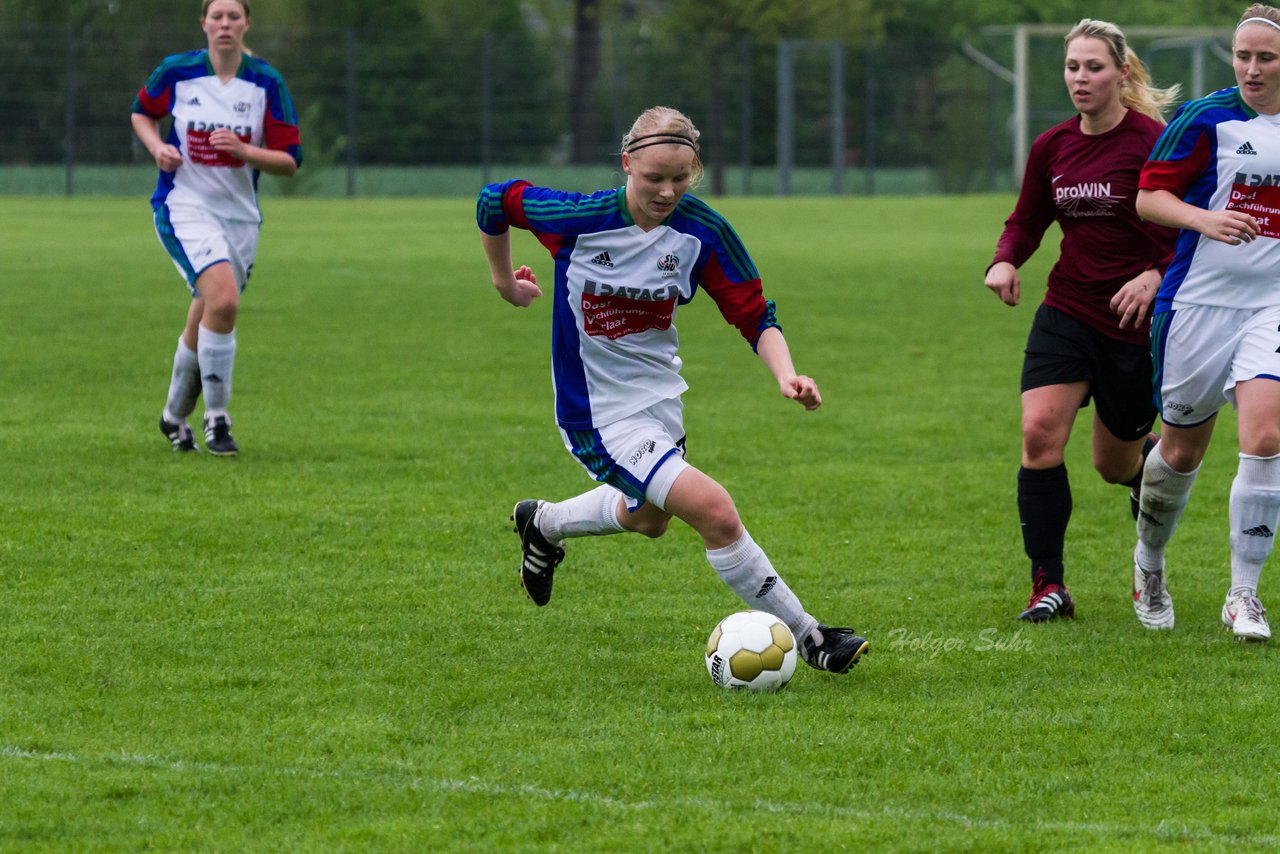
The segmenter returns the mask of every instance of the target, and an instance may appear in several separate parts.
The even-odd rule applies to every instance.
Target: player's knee
[[[708,508],[702,516],[698,529],[700,533],[706,541],[727,544],[734,542],[740,537],[743,529],[741,520],[732,501],[727,499]]]
[[[1063,445],[1055,431],[1049,429],[1046,424],[1023,422],[1023,459],[1034,468],[1050,468],[1063,462]]]
[[[1262,431],[1254,430],[1251,435],[1242,437],[1241,442],[1241,452],[1253,456],[1265,458],[1273,457],[1280,454],[1280,428],[1269,427]]]
[[[1094,460],[1094,468],[1102,479],[1107,483],[1114,484],[1128,483],[1141,474],[1141,459],[1138,455],[1131,459],[1125,459],[1121,460],[1109,459]]]
[[[663,514],[639,518],[631,529],[635,532],[649,538],[658,538],[664,535],[668,529],[671,516]]]

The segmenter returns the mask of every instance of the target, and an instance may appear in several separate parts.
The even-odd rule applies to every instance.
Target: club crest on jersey
[[[657,268],[662,274],[662,278],[669,278],[678,275],[679,256],[673,254],[666,254],[657,261]]]

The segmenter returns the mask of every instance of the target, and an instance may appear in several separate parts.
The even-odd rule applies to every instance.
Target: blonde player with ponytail
[[[1056,220],[1063,232],[1059,258],[1048,277],[1046,294],[1035,315],[1025,350],[1021,381],[1022,443],[1016,495],[1024,549],[1030,563],[1031,595],[1019,618],[1033,623],[1075,615],[1075,602],[1065,584],[1065,536],[1073,506],[1064,453],[1078,411],[1093,401],[1092,453],[1094,468],[1106,482],[1127,486],[1133,513],[1145,455],[1155,443],[1147,315],[1163,272],[1172,258],[1173,231],[1141,221],[1135,209],[1140,169],[1163,128],[1162,113],[1176,97],[1177,89],[1156,89],[1120,30],[1110,23],[1085,18],[1065,38],[1064,83],[1078,114],[1040,135],[1031,148],[1016,209],[1006,222],[984,284],[1009,306],[1019,305],[1022,288],[1017,270],[1036,251],[1048,227]]]
[[[567,451],[600,486],[560,502],[528,499],[516,503],[512,516],[521,546],[520,581],[537,606],[549,603],[555,573],[569,539],[626,533],[662,537],[674,516],[695,529],[704,544],[706,559],[722,581],[752,609],[767,611],[788,623],[804,661],[819,670],[846,674],[866,652],[869,643],[851,629],[826,626],[809,614],[746,528],[726,488],[685,460],[681,365],[675,321],[677,309],[703,291],[766,366],[781,396],[813,411],[823,403],[816,382],[795,369],[772,301],[764,298],[760,276],[737,233],[719,213],[688,192],[702,172],[699,131],[683,113],[667,106],[644,110],[622,141],[620,157],[625,186],[588,195],[534,186],[523,179],[485,186],[478,199],[477,219],[494,286],[508,303],[525,308],[544,294],[529,267],[512,268],[510,226],[531,231],[554,258],[555,277],[551,292],[552,364],[556,419]]]

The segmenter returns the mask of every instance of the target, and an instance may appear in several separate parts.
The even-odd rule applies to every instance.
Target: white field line
[[[248,766],[170,759],[158,756],[122,752],[91,757],[61,752],[36,751],[0,744],[0,759],[54,762],[85,766],[124,766],[179,773],[212,774],[228,776],[258,775],[374,784],[416,791],[476,794],[574,803],[626,812],[663,811],[676,807],[721,813],[738,810],[766,811],[777,814],[870,821],[888,817],[897,820],[930,825],[945,824],[1003,832],[1035,830],[1058,831],[1130,838],[1135,836],[1171,841],[1211,842],[1274,847],[1280,846],[1280,837],[1272,834],[1238,836],[1164,820],[1153,826],[1124,823],[1070,822],[1029,818],[1015,822],[970,816],[949,811],[907,810],[891,807],[864,809],[825,804],[766,801],[737,802],[698,798],[666,798],[655,800],[626,800],[592,792],[488,781],[479,778],[457,779],[418,776],[409,772],[326,771],[290,766]]]

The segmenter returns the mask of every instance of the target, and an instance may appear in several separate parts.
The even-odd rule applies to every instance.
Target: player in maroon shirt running
[[[1064,80],[1078,115],[1042,133],[1032,144],[1017,205],[1006,223],[984,283],[1007,305],[1017,306],[1021,294],[1017,269],[1036,251],[1046,230],[1056,219],[1063,233],[1059,258],[1049,275],[1045,297],[1035,316],[1027,343],[1022,372],[1022,451],[1017,483],[1017,499],[1025,550],[1031,562],[1032,594],[1019,619],[1035,622],[1074,615],[1074,603],[1064,583],[1064,541],[1073,503],[1063,454],[1078,410],[1096,400],[1092,439],[1093,465],[1106,482],[1139,487],[1144,456],[1156,442],[1150,354],[1148,349],[1149,309],[1173,251],[1175,231],[1141,221],[1134,209],[1140,171],[1164,125],[1163,112],[1176,97],[1177,87],[1156,89],[1121,31],[1113,24],[1084,18],[1065,37]]]

